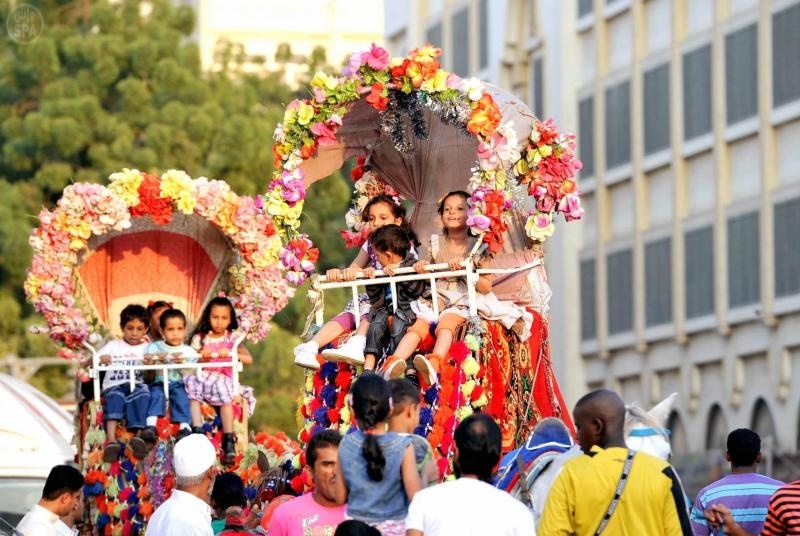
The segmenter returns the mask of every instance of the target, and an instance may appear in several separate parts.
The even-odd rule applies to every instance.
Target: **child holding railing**
[[[131,450],[136,458],[143,459],[147,454],[147,444],[140,436],[144,427],[150,396],[148,387],[143,383],[140,371],[134,372],[134,385],[131,389],[129,370],[108,370],[102,384],[103,414],[106,431],[106,439],[103,452],[103,460],[110,463],[118,459],[124,447],[117,439],[117,428],[120,420],[125,419],[128,430],[136,430],[138,435],[130,440]],[[134,365],[142,363],[147,344],[146,337],[149,319],[146,309],[141,305],[129,304],[120,312],[121,339],[110,341],[97,352],[101,365],[112,365],[112,357],[117,359],[113,364],[126,365]]]
[[[349,302],[344,311],[323,325],[321,329],[309,341],[294,347],[295,365],[312,369],[319,369],[317,357],[320,348],[328,344],[345,332],[356,329],[354,302]],[[360,317],[360,322],[356,331],[340,348],[323,350],[322,354],[325,359],[331,361],[342,361],[355,365],[363,365],[365,370],[374,370],[376,362],[371,358],[365,360],[364,352],[368,327],[367,314],[369,310],[369,297],[362,293],[359,297],[358,309]],[[371,198],[362,211],[362,219],[368,226],[372,232],[386,225],[392,224],[402,227],[410,237],[415,256],[416,237],[405,218],[406,210],[397,198],[384,194]],[[369,237],[359,251],[358,255],[346,269],[329,269],[326,274],[328,281],[353,281],[359,271],[369,268],[378,270],[382,268],[371,245]]]
[[[171,421],[179,424],[178,440],[192,433],[191,427],[190,402],[185,388],[183,375],[180,370],[170,369],[157,377],[150,385],[150,402],[146,422],[147,428],[154,432],[158,417],[166,415],[166,401],[163,386],[163,374],[167,374],[169,401]],[[144,357],[145,363],[162,362],[180,363],[196,361],[198,357],[197,352],[191,347],[185,343],[187,321],[184,313],[178,309],[169,308],[159,311],[159,327],[160,339],[149,344]]]
[[[203,401],[220,408],[220,415],[223,431],[222,441],[223,463],[232,464],[235,459],[235,439],[233,431],[233,399],[239,394],[248,400],[251,413],[256,403],[251,388],[244,388],[234,393],[233,372],[232,367],[208,367],[188,376],[184,380],[189,399],[192,422],[195,431],[200,433],[203,420],[200,405]],[[241,362],[247,364],[252,363],[252,358],[246,348],[237,341],[233,332],[238,329],[238,323],[233,305],[228,298],[220,295],[211,300],[203,311],[200,322],[191,339],[191,347],[199,352],[203,361],[220,361],[229,362],[234,352]]]

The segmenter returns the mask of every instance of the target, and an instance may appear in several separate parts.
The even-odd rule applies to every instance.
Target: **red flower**
[[[381,95],[384,89],[383,84],[376,82],[371,87],[370,93],[365,99],[372,107],[380,111],[383,111],[387,109],[389,98]]]
[[[461,365],[469,353],[469,350],[464,341],[458,340],[453,343],[450,349],[450,357],[455,361],[457,365]]]

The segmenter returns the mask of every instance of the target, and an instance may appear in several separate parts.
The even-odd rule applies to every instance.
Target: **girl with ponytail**
[[[421,486],[416,466],[413,448],[408,437],[388,431],[388,422],[391,412],[391,391],[387,381],[377,374],[367,373],[360,375],[351,388],[349,402],[359,427],[343,437],[339,447],[336,481],[336,499],[339,504],[347,503],[347,517],[363,521],[378,529],[385,535],[405,535],[405,519],[410,501]]]

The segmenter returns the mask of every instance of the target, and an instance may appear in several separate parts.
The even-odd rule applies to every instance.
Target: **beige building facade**
[[[474,75],[515,91],[540,117],[553,117],[562,129],[577,132],[583,168],[579,182],[587,215],[581,223],[560,224],[546,248],[551,287],[551,338],[556,374],[570,404],[588,390],[603,386],[618,389],[626,400],[651,405],[675,390],[680,394],[670,421],[676,454],[722,448],[729,429],[754,427],[778,453],[796,452],[800,443],[800,154],[800,2],[793,0],[413,0],[405,2],[386,0],[386,42],[395,55],[428,40],[445,48],[444,67],[463,75]]]
[[[266,61],[262,64],[253,64],[251,68],[272,71],[285,71],[287,82],[294,86],[306,68],[304,58],[310,58],[315,47],[322,46],[326,52],[327,63],[338,68],[354,52],[367,49],[372,42],[383,44],[383,3],[378,0],[176,0],[180,3],[193,6],[198,20],[193,37],[198,44],[204,69],[216,70],[214,50],[220,39],[244,45],[246,53],[251,56],[260,56]],[[278,48],[287,43],[294,59],[283,62],[275,59]]]

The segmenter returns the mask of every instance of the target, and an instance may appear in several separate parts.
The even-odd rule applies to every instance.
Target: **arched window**
[[[708,423],[706,428],[707,432],[706,439],[706,449],[711,450],[716,449],[724,452],[726,448],[727,436],[729,432],[726,420],[721,408],[718,404],[714,404],[709,411]]]
[[[681,418],[678,412],[673,410],[670,415],[667,421],[667,428],[670,432],[670,441],[673,455],[682,455],[688,453],[688,438]]]
[[[759,398],[754,405],[751,422],[751,429],[757,433],[761,437],[762,443],[770,437],[774,446],[776,439],[776,433],[775,424],[770,409],[763,398]]]

